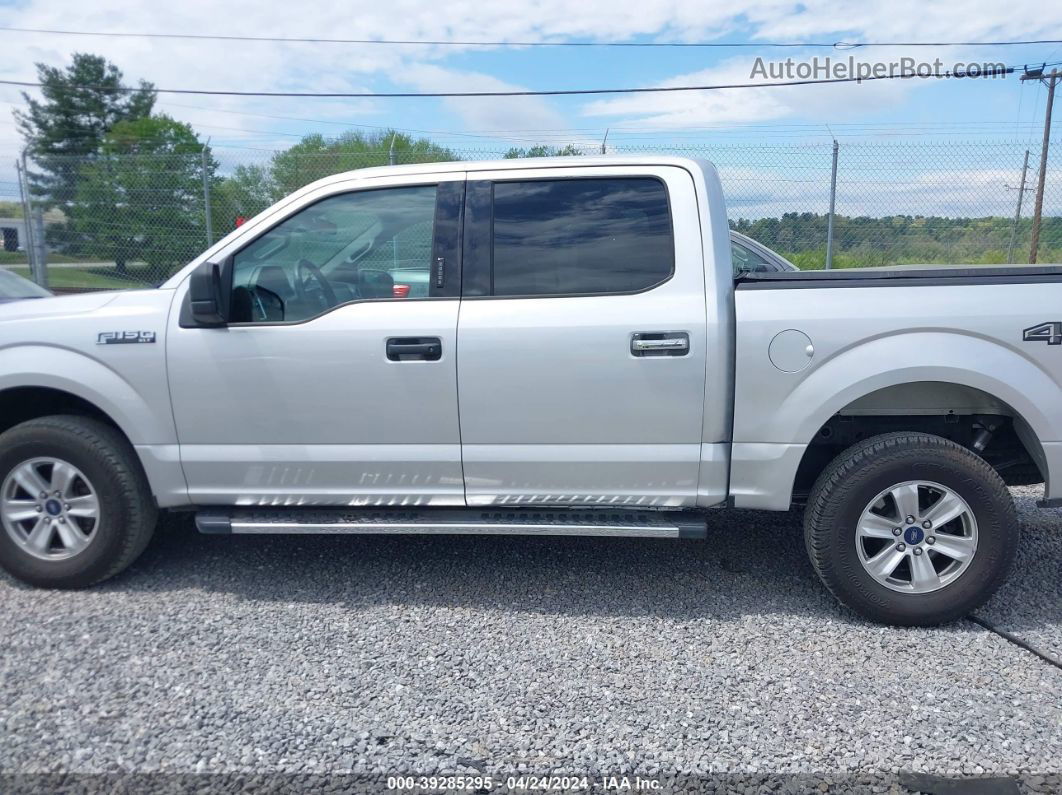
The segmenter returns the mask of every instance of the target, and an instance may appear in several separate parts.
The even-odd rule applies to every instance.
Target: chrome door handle
[[[689,350],[689,335],[685,332],[639,332],[632,336],[630,348],[632,355],[639,356],[681,356],[687,354]]]
[[[633,341],[633,349],[637,351],[688,349],[688,341],[683,339],[674,338],[672,339],[661,339],[657,340],[649,339],[637,339]]]

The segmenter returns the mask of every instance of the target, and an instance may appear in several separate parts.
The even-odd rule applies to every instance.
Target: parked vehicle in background
[[[0,303],[31,298],[51,297],[52,293],[33,282],[7,269],[0,267]]]
[[[749,273],[772,273],[794,271],[798,271],[798,267],[773,250],[753,239],[741,233],[730,229],[731,253],[735,275],[742,272]]]
[[[1006,578],[1019,541],[1015,511],[1006,485],[1046,482],[1044,506],[1062,506],[1062,270],[1056,267],[799,272],[779,264],[734,274],[735,251],[769,260],[752,241],[732,236],[716,170],[703,160],[646,156],[442,163],[360,170],[314,182],[239,227],[157,289],[75,296],[0,306],[0,563],[16,576],[41,586],[85,587],[123,570],[148,543],[159,508],[195,511],[199,530],[211,533],[505,533],[706,538],[710,507],[782,510],[806,503],[804,536],[813,567],[843,604],[874,620],[915,626],[951,621],[983,603]]]

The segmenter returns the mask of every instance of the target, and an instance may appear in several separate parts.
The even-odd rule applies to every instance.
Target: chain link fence
[[[608,145],[608,154],[667,154],[704,158],[716,164],[723,183],[731,226],[772,248],[802,268],[822,268],[827,260],[832,186],[835,182],[831,260],[833,267],[859,267],[909,263],[1028,263],[1040,151],[1022,142],[841,142],[837,147],[834,181],[834,143],[828,142],[794,145],[638,147]],[[371,166],[449,159],[466,160],[497,159],[513,153],[503,149],[432,149],[421,151],[333,151],[317,153],[222,150],[145,155],[117,155],[70,158],[61,164],[63,173],[73,175],[61,202],[13,183],[0,183],[0,202],[10,194],[36,225],[6,221],[18,231],[7,235],[0,265],[21,269],[58,291],[117,288],[157,283],[244,221],[298,188],[328,175]],[[1062,142],[1052,144],[1045,183],[1038,262],[1062,262]],[[599,154],[599,147],[565,147],[573,156]],[[31,160],[25,166],[31,176],[42,172]]]

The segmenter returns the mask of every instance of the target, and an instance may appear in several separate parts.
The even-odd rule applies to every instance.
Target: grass
[[[26,265],[28,262],[27,255],[23,252],[17,252],[0,251],[0,265]]]
[[[955,263],[979,265],[1006,265],[1006,252],[1002,250],[986,250],[972,256],[952,253],[946,256],[911,253],[898,254],[884,251],[876,254],[856,252],[835,251],[832,265],[837,269],[871,267],[905,264],[951,264]],[[802,270],[823,268],[825,263],[825,247],[795,252],[778,249],[779,253]],[[1045,246],[1039,250],[1038,263],[1045,264],[1062,262],[1062,250]],[[1028,250],[1014,249],[1015,265],[1027,264]]]
[[[130,269],[130,274],[125,276],[119,274],[112,268],[73,268],[49,265],[48,270],[49,289],[58,290],[95,289],[127,289],[147,286],[156,282],[137,278],[137,269]],[[27,278],[31,278],[29,267],[12,267],[8,269]]]
[[[0,250],[0,265],[5,266],[9,266],[28,265],[28,260],[26,252],[22,251],[11,252]],[[95,260],[73,256],[49,252],[49,264],[76,263],[93,261]]]

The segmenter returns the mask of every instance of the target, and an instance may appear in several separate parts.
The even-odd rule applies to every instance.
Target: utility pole
[[[33,261],[33,247],[31,241],[31,216],[30,207],[27,197],[28,191],[24,181],[23,161],[19,159],[15,161],[21,200],[23,219],[22,239],[20,242],[26,254],[31,276],[34,281],[38,280],[37,270]]]
[[[606,129],[601,145],[600,151],[602,155],[607,154],[607,149],[606,145],[609,132],[609,128]]]
[[[213,237],[211,204],[209,170],[209,156],[208,154],[209,138],[206,145],[201,148],[201,161],[202,183],[207,246],[212,246],[214,241]]]
[[[44,288],[48,288],[49,283],[47,267],[47,254],[43,213],[42,208],[36,208],[30,223],[33,230],[32,239],[34,250],[34,258],[38,271],[37,283]]]
[[[825,269],[832,269],[835,207],[839,144],[835,138],[832,147],[832,157],[830,203],[828,220],[826,254]]]
[[[1007,264],[1013,263],[1013,252],[1016,242],[1020,220],[1024,194],[1027,189],[1025,186],[1028,167],[1029,153],[1028,148],[1025,152],[1018,194],[1016,209],[1010,242],[1008,246],[1007,259]]]
[[[388,160],[389,158],[389,165],[396,165],[397,159],[395,149],[395,139],[398,132],[394,132],[390,142]]]
[[[23,203],[24,226],[25,238],[23,245],[26,252],[32,279],[41,286],[47,287],[48,283],[46,265],[41,253],[43,249],[43,238],[38,246],[37,234],[43,235],[43,222],[39,229],[36,223],[37,217],[33,205],[29,177],[27,149],[22,149],[20,160],[16,164],[19,177],[21,198]]]
[[[1030,264],[1036,264],[1042,213],[1050,135],[1051,121],[1055,88],[1058,81],[1062,74],[1058,69],[1053,69],[1049,74],[1045,75],[1042,67],[1034,69],[1026,69],[1020,80],[1037,80],[1046,83],[1048,89],[1041,157],[1033,218],[1029,260]]]

